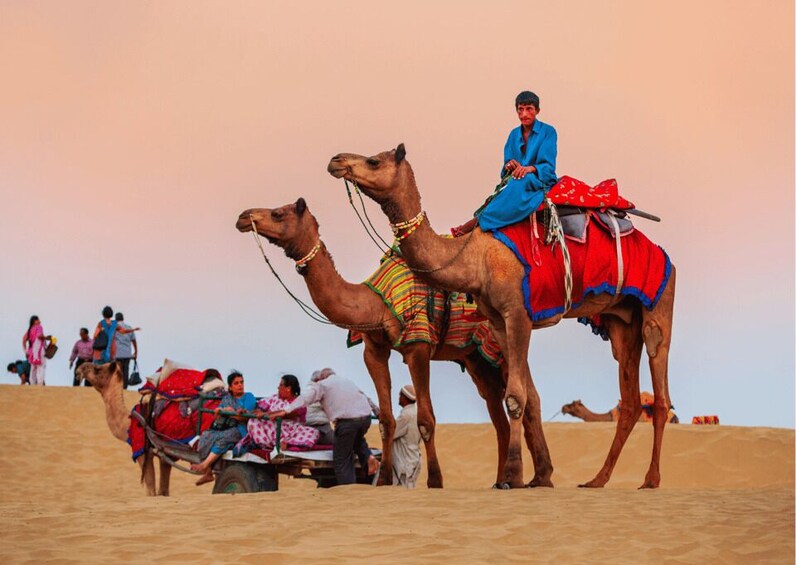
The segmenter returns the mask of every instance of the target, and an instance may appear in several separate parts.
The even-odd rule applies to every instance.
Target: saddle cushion
[[[605,180],[592,187],[581,181],[569,176],[562,176],[559,180],[548,192],[547,197],[558,206],[576,206],[582,208],[604,209],[611,208],[618,210],[623,210],[635,208],[634,204],[619,195],[617,181],[613,179]]]

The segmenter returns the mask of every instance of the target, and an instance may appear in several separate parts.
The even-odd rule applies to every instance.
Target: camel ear
[[[395,158],[396,164],[400,164],[404,159],[406,155],[406,152],[405,147],[403,143],[400,143],[396,149],[395,152]]]
[[[303,215],[307,208],[307,206],[306,202],[303,198],[299,198],[296,202],[295,204],[296,208],[296,212],[299,216]]]
[[[117,364],[116,361],[114,361],[110,363],[109,367],[109,371],[112,373],[114,373],[115,372],[117,368]]]

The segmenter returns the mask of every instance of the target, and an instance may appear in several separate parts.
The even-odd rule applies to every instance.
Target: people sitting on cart
[[[210,428],[201,434],[198,444],[198,451],[202,459],[202,463],[190,465],[192,470],[203,473],[197,481],[197,486],[214,480],[212,469],[215,462],[245,436],[247,432],[246,420],[241,416],[218,414],[221,412],[242,414],[250,412],[255,409],[257,400],[253,394],[244,391],[244,375],[234,370],[227,378],[229,394],[223,397],[215,411],[216,417]]]
[[[314,373],[305,393],[300,395],[282,410],[270,413],[269,418],[283,417],[316,402],[320,402],[322,408],[334,425],[333,459],[335,477],[339,485],[352,484],[356,482],[354,455],[358,458],[362,467],[368,469],[368,475],[374,475],[378,469],[378,462],[372,454],[365,439],[365,435],[371,423],[371,415],[378,412],[378,408],[356,385],[353,381],[338,375],[329,367]]]
[[[301,389],[297,377],[291,374],[286,374],[281,377],[276,394],[258,401],[253,413],[258,417],[249,420],[248,425],[249,440],[256,447],[270,451],[276,446],[278,427],[276,420],[267,417],[274,412],[283,411],[300,395]],[[282,416],[281,429],[279,436],[280,448],[284,450],[290,448],[310,449],[315,445],[319,438],[320,433],[316,428],[305,425],[307,411],[307,407],[302,407]]]

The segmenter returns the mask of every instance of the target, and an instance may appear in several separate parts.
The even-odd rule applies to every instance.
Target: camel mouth
[[[252,225],[252,221],[249,215],[245,215],[241,214],[241,215],[237,221],[235,226],[238,231],[244,233],[251,232],[253,229]]]
[[[339,179],[344,177],[348,174],[350,174],[350,167],[340,165],[335,163],[335,160],[332,160],[327,167],[327,171],[334,177]]]

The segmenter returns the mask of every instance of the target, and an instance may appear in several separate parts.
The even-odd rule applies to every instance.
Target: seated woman
[[[244,376],[238,372],[232,372],[227,378],[229,394],[225,396],[215,410],[216,418],[211,427],[201,434],[198,444],[198,452],[203,459],[202,463],[190,465],[192,470],[204,473],[196,482],[197,486],[214,480],[212,469],[214,463],[226,452],[245,436],[247,432],[245,421],[242,417],[219,415],[219,412],[252,412],[255,408],[257,401],[253,394],[244,392]]]
[[[300,387],[298,379],[294,375],[288,374],[282,377],[279,384],[277,394],[259,401],[254,412],[259,418],[249,420],[248,427],[249,436],[253,443],[262,448],[269,450],[274,448],[276,444],[276,422],[268,418],[270,413],[283,410],[300,395]],[[289,418],[282,419],[281,428],[280,448],[284,449],[289,446],[307,448],[311,448],[319,439],[319,430],[303,424],[306,420],[306,407],[293,412]]]

